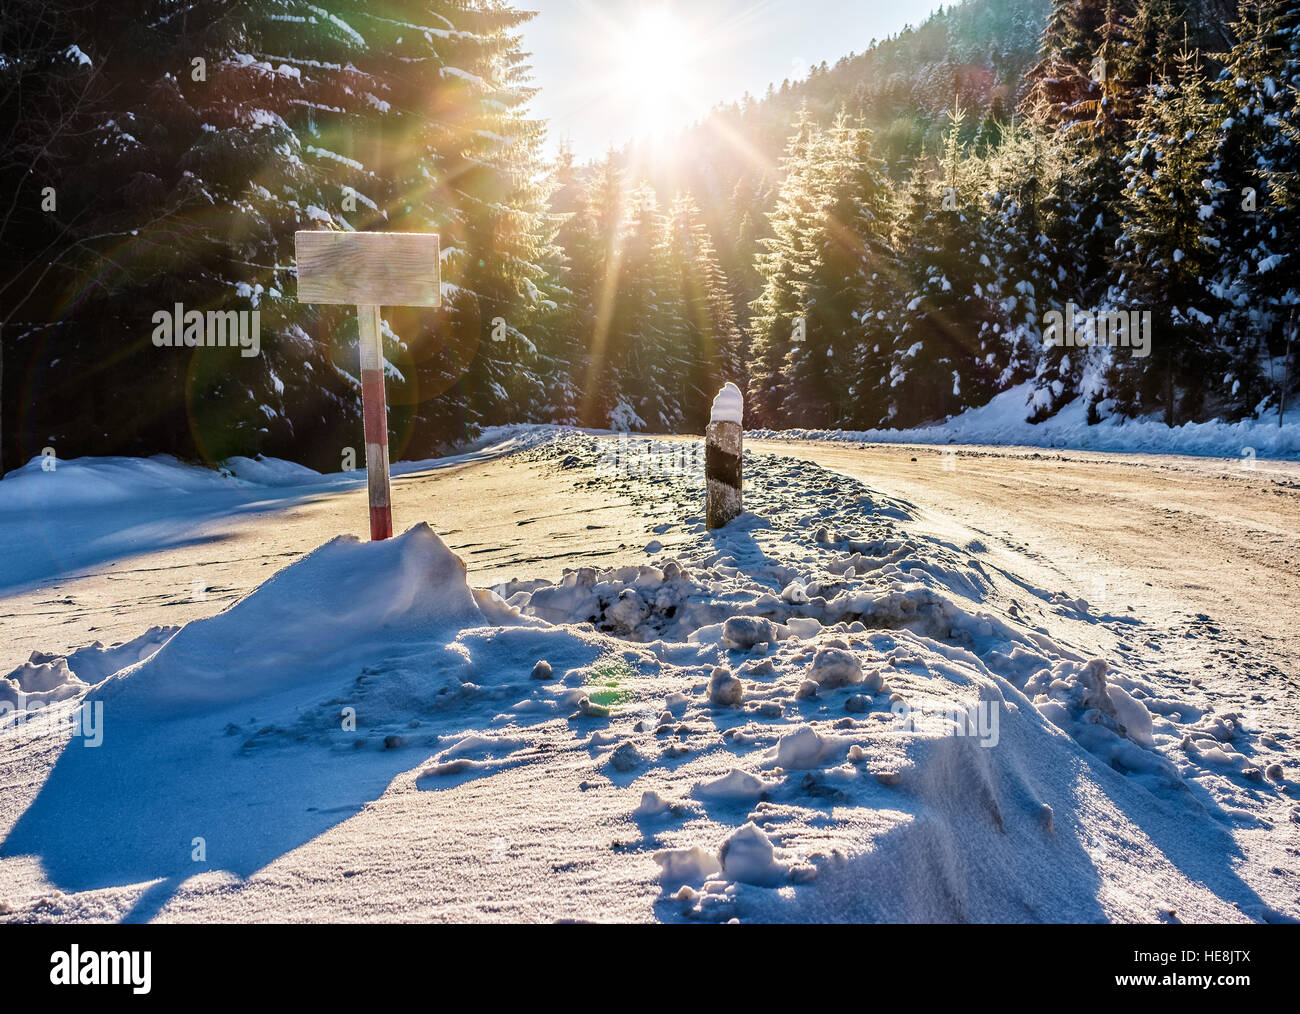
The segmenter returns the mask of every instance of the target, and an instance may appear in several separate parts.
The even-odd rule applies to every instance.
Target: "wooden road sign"
[[[308,231],[295,233],[299,302],[357,305],[358,317],[365,442],[372,540],[379,541],[392,537],[387,418],[380,306],[441,306],[440,250],[438,235]]]

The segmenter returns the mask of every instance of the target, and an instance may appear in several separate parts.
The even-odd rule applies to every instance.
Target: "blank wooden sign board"
[[[380,306],[413,306],[436,307],[441,306],[440,248],[438,235],[418,234],[308,231],[295,233],[299,302],[357,305],[363,396],[363,410],[372,541],[392,537],[387,416],[383,366]]]

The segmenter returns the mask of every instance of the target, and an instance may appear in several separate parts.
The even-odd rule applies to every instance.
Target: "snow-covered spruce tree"
[[[683,416],[681,403],[682,379],[687,371],[682,294],[673,269],[668,221],[653,190],[644,182],[633,192],[632,217],[619,299],[628,299],[627,367],[623,389],[645,427],[655,432],[673,432],[681,426]]]
[[[1300,256],[1295,251],[1300,239],[1296,210],[1288,207],[1285,178],[1296,174],[1300,152],[1294,132],[1297,125],[1297,87],[1300,83],[1300,8],[1280,0],[1246,0],[1233,27],[1234,45],[1222,58],[1224,67],[1215,85],[1224,118],[1211,179],[1218,200],[1214,204],[1215,215],[1209,224],[1218,260],[1213,276],[1215,293],[1226,301],[1224,311],[1216,323],[1228,362],[1222,397],[1225,411],[1237,417],[1252,413],[1281,378],[1270,376],[1273,358],[1286,354],[1284,329],[1300,296]]]
[[[1077,104],[1097,95],[1097,84],[1094,66],[1097,53],[1098,30],[1114,12],[1107,14],[1113,0],[1054,0],[1040,40],[1038,62],[1028,75],[1032,85],[1026,104],[1030,108],[1039,108],[1046,121],[1057,125],[1079,120]]]
[[[1075,295],[1085,307],[1097,302],[1111,279],[1114,245],[1118,237],[1121,196],[1125,181],[1124,161],[1143,99],[1156,79],[1166,78],[1173,72],[1173,37],[1183,35],[1183,23],[1176,18],[1171,0],[1138,0],[1132,16],[1125,16],[1120,0],[1107,0],[1102,23],[1097,30],[1092,72],[1095,79],[1092,93],[1075,105],[1077,120],[1062,129],[1075,171],[1066,178],[1072,186],[1074,206]]]
[[[973,152],[977,157],[985,158],[1002,143],[1010,120],[1001,96],[997,95],[979,125],[973,145]]]
[[[582,417],[586,423],[621,430],[670,429],[680,420],[681,411],[675,391],[679,363],[676,351],[669,348],[670,336],[678,330],[677,308],[660,300],[673,298],[666,245],[667,227],[654,190],[642,181],[629,188],[616,153],[611,151],[593,173],[587,191],[587,220],[597,245],[590,266],[596,290],[589,362],[585,378]]]
[[[1071,302],[1082,309],[1099,305],[1113,278],[1113,247],[1119,234],[1120,202],[1124,182],[1123,165],[1132,112],[1141,96],[1135,92],[1133,74],[1140,72],[1148,53],[1136,49],[1126,35],[1128,4],[1106,0],[1089,36],[1081,36],[1070,48],[1078,62],[1078,82],[1087,76],[1067,105],[1055,109],[1042,100],[1025,110],[1032,128],[1054,130],[1041,194],[1043,247],[1051,251],[1054,276],[1051,297],[1040,304],[1041,313],[1065,312]],[[1098,367],[1089,352],[1053,346],[1042,348],[1035,372],[1031,419],[1040,419],[1055,413],[1067,402],[1082,394],[1091,408],[1105,396],[1104,367]]]
[[[752,303],[762,294],[763,280],[758,270],[756,255],[760,239],[768,234],[769,224],[764,211],[774,203],[775,198],[769,174],[751,173],[738,177],[725,211],[720,234],[715,233],[720,266],[726,277],[736,318],[742,327],[749,324]]]
[[[871,132],[850,122],[847,112],[842,110],[831,129],[821,136],[813,152],[813,188],[819,210],[812,235],[812,259],[805,294],[806,316],[805,341],[791,344],[784,369],[791,382],[787,408],[799,424],[816,427],[849,427],[860,421],[859,400],[876,394],[860,381],[866,358],[867,325],[864,319],[902,279],[888,242],[891,225],[888,186],[872,151]]]
[[[741,340],[725,279],[702,212],[692,197],[683,194],[663,209],[654,190],[644,180],[630,188],[616,153],[612,152],[583,181],[574,174],[556,195],[564,218],[558,238],[566,260],[565,285],[573,300],[574,356],[586,361],[580,377],[582,422],[619,429],[671,430],[702,427],[719,383],[743,378]]]
[[[433,220],[448,251],[442,262],[450,296],[440,333],[442,361],[431,373],[439,380],[449,360],[462,365],[463,374],[447,396],[431,398],[421,385],[415,421],[418,434],[443,440],[463,436],[469,425],[540,418],[548,401],[548,378],[538,354],[539,326],[548,309],[542,289],[547,277],[542,263],[549,257],[548,182],[540,154],[545,126],[527,115],[526,106],[533,93],[519,31],[534,13],[517,11],[501,0],[448,0],[429,9],[445,23],[431,37],[441,58],[437,82],[408,95],[413,109],[428,108],[430,95],[435,99],[423,136],[429,155],[418,167],[421,179],[410,180],[411,191],[423,197],[423,213]]]
[[[637,428],[631,407],[625,400],[623,388],[626,354],[626,337],[631,325],[628,300],[620,298],[624,287],[623,270],[627,247],[630,196],[619,158],[611,149],[600,163],[593,167],[582,189],[578,210],[561,238],[573,266],[573,287],[577,298],[586,297],[590,312],[579,317],[591,327],[578,338],[588,349],[580,384],[581,398],[578,415],[582,425],[608,427],[616,415],[626,429]]]
[[[783,179],[773,212],[768,214],[772,235],[761,240],[756,264],[763,281],[763,292],[754,303],[750,332],[750,357],[747,420],[751,418],[755,425],[776,427],[790,423],[785,403],[790,393],[790,382],[785,373],[786,355],[792,344],[807,337],[806,291],[814,254],[815,228],[818,212],[813,160],[820,136],[806,107],[800,114],[781,164]]]
[[[682,362],[677,379],[683,426],[688,432],[702,432],[708,422],[712,401],[721,385],[731,380],[744,390],[743,348],[725,276],[701,209],[690,194],[679,195],[669,209],[667,238],[669,275],[662,299],[673,310],[673,317],[667,324],[669,353]]]
[[[286,455],[317,418],[346,419],[349,383],[329,370],[328,344],[311,341],[295,323],[302,311],[292,303],[292,231],[311,226],[352,170],[338,161],[318,162],[305,143],[307,110],[317,104],[338,108],[340,119],[355,115],[357,104],[332,105],[349,86],[378,87],[357,67],[304,77],[294,62],[349,51],[351,38],[333,21],[296,47],[283,42],[287,23],[269,19],[267,5],[233,6],[212,0],[194,4],[105,2],[95,5],[93,26],[77,21],[104,86],[104,109],[85,129],[92,145],[87,160],[67,167],[52,182],[76,219],[93,224],[92,235],[76,237],[70,262],[76,270],[45,279],[66,328],[41,358],[52,387],[35,395],[32,413],[63,439],[64,454],[163,451],[213,458],[274,447]],[[249,359],[230,349],[156,348],[153,315],[179,304],[192,311],[256,309],[261,313],[262,355]],[[138,400],[119,396],[144,384],[148,397]],[[79,405],[87,418],[64,411],[68,403]]]
[[[985,294],[997,309],[998,318],[992,329],[1001,340],[995,343],[995,364],[1000,371],[994,383],[998,391],[1006,390],[1036,375],[1035,402],[1026,409],[1029,418],[1055,411],[1065,398],[1068,378],[1048,376],[1042,340],[1042,309],[1056,303],[1058,261],[1064,254],[1046,224],[1045,196],[1066,168],[1056,133],[1032,120],[1024,123],[1012,122],[1005,126],[1001,142],[985,161],[987,177],[988,245],[985,254],[991,261],[992,277]]]
[[[845,126],[843,111],[834,129],[815,134],[804,174],[808,204],[812,212],[802,237],[808,248],[799,319],[802,324],[787,343],[781,373],[788,386],[782,409],[793,425],[821,428],[839,426],[849,404],[848,343],[853,340],[847,329],[861,300],[854,290],[862,279],[862,262],[851,263],[853,255],[842,258],[831,247],[837,225],[831,220],[836,184],[847,175],[847,154],[835,138],[836,131]]]
[[[864,256],[860,283],[854,287],[859,300],[852,316],[850,407],[844,425],[856,428],[871,428],[881,425],[889,409],[888,382],[894,330],[901,318],[900,292],[905,291],[908,275],[894,244],[900,213],[896,192],[883,172],[883,163],[876,158],[874,134],[867,127],[859,125],[843,139],[849,154],[848,187],[841,211],[831,210],[836,223],[845,215],[847,241]],[[832,210],[840,205],[841,198],[833,194]],[[843,256],[843,245],[831,248]]]
[[[994,278],[981,203],[982,169],[976,161],[966,159],[959,140],[965,115],[960,106],[954,106],[936,180],[915,179],[908,189],[904,220],[903,261],[912,276],[891,359],[890,424],[904,427],[949,417],[965,408],[983,403],[993,394],[992,383],[998,372],[992,342],[1000,340],[993,329],[998,320],[986,293]]]
[[[540,371],[548,383],[547,403],[541,417],[563,425],[578,425],[583,383],[588,357],[587,339],[592,333],[592,308],[596,290],[591,265],[595,243],[586,213],[585,193],[581,174],[570,146],[563,144],[551,169],[550,229],[548,251],[542,264],[547,273],[543,288],[543,311],[539,326],[541,334]]]
[[[94,429],[94,410],[68,394],[76,379],[75,370],[64,370],[56,380],[66,386],[62,392],[50,385],[48,348],[68,348],[75,327],[60,327],[62,287],[76,270],[75,256],[84,242],[96,242],[100,223],[87,213],[95,201],[95,175],[81,170],[92,163],[94,139],[90,132],[106,116],[107,100],[101,49],[78,28],[92,7],[88,0],[9,0],[0,14],[0,155],[0,263],[0,476],[45,446],[57,422],[49,412],[19,433],[18,422],[32,420],[31,395],[34,387],[46,410],[58,404],[66,421],[58,434],[67,437],[72,421]],[[78,42],[95,52],[93,58]]]
[[[1162,408],[1166,424],[1173,425],[1200,416],[1212,378],[1224,374],[1224,360],[1213,327],[1223,308],[1207,277],[1218,256],[1206,222],[1215,212],[1216,195],[1207,187],[1221,118],[1213,104],[1200,53],[1186,48],[1176,60],[1176,76],[1166,78],[1144,100],[1126,168],[1125,208],[1118,256],[1123,270],[1109,301],[1124,311],[1152,311],[1151,355],[1141,360],[1122,348],[1112,350],[1111,388],[1121,412],[1132,414]]]

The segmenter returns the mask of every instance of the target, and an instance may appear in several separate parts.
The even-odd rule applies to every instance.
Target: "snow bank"
[[[629,819],[654,818],[664,917],[698,920],[755,919],[976,920],[1152,918],[1168,883],[1151,881],[1131,895],[1099,898],[1097,884],[1134,876],[1131,863],[1109,858],[1141,852],[1168,873],[1170,860],[1152,857],[1152,837],[1197,869],[1227,838],[1205,815],[1207,773],[1217,767],[1241,775],[1248,758],[1208,733],[1171,759],[1198,706],[1158,698],[1155,685],[1137,676],[1128,658],[1107,659],[1070,640],[1103,622],[1127,629],[1081,601],[985,565],[987,549],[920,532],[915,509],[844,476],[792,459],[751,454],[745,467],[754,480],[746,514],[727,532],[705,533],[702,517],[684,515],[688,541],[650,565],[570,570],[560,581],[514,581],[496,590],[520,611],[551,622],[589,626],[653,653],[669,692],[632,738],[655,795],[628,794]],[[587,436],[575,435],[530,453],[565,460],[579,483],[601,452]],[[708,822],[669,818],[659,802],[688,795],[707,811]],[[656,502],[692,495],[691,479],[668,479],[653,489]],[[610,496],[637,496],[636,479],[602,476]],[[723,747],[719,757],[694,744],[703,727],[716,729]],[[1080,817],[1080,798],[1104,798],[1109,818]],[[1222,900],[1201,894],[1200,911],[1232,917]],[[1225,866],[1218,887],[1231,892],[1235,874]],[[730,677],[741,681],[741,695],[720,693]],[[1205,891],[1194,873],[1184,884],[1191,894]],[[1152,795],[1168,808],[1152,818]],[[1199,837],[1187,853],[1188,821]],[[1238,805],[1250,795],[1230,788]]]
[[[59,508],[89,508],[173,496],[292,486],[321,482],[324,477],[309,468],[279,459],[235,457],[218,470],[185,463],[167,454],[149,458],[89,457],[66,460],[38,455],[22,467],[7,474],[0,483],[0,512],[11,510],[45,510]]]
[[[0,511],[21,509],[42,510],[61,507],[91,507],[168,495],[209,492],[230,488],[230,479],[208,469],[184,464],[171,456],[160,455],[146,459],[109,457],[66,460],[37,456],[26,465],[7,474],[0,483]]]
[[[46,662],[39,661],[34,657],[32,661],[21,665],[5,677],[0,678],[0,718],[11,712],[26,711],[74,697],[87,689],[87,685],[72,672],[64,659],[56,659]]]
[[[364,469],[325,475],[298,463],[263,456],[230,458],[215,469],[183,462],[169,454],[144,458],[116,457],[86,457],[67,460],[41,455],[0,479],[0,511],[96,507],[167,497],[234,491],[249,491],[364,482]],[[391,473],[398,477],[457,462],[512,453],[552,441],[574,431],[566,427],[525,424],[487,428],[463,453],[451,458],[392,463]]]
[[[180,628],[174,627],[154,627],[138,637],[124,643],[108,647],[97,641],[66,656],[33,652],[28,662],[21,665],[0,680],[0,705],[7,704],[14,712],[23,711],[75,697],[113,674],[147,659]]]
[[[1026,421],[1033,389],[1028,382],[1001,393],[984,406],[964,412],[943,424],[906,430],[878,429],[863,431],[794,429],[775,431],[758,429],[747,434],[751,439],[824,440],[855,443],[952,444],[1028,446],[1109,452],[1140,452],[1222,457],[1240,460],[1244,457],[1300,459],[1300,412],[1290,412],[1280,428],[1276,419],[1191,423],[1172,428],[1155,419],[1125,419],[1113,416],[1095,425],[1088,424],[1083,400],[1075,399],[1050,418],[1034,425]]]

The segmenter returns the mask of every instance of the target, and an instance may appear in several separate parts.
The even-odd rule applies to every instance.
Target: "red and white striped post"
[[[380,307],[373,305],[359,305],[358,310],[359,337],[365,443],[371,532],[372,541],[380,541],[393,537],[391,505],[387,415]]]
[[[439,306],[441,302],[439,239],[436,235],[326,232],[297,232],[298,301],[334,304],[353,304],[357,307],[371,537],[375,542],[393,537],[382,327],[380,305]]]

